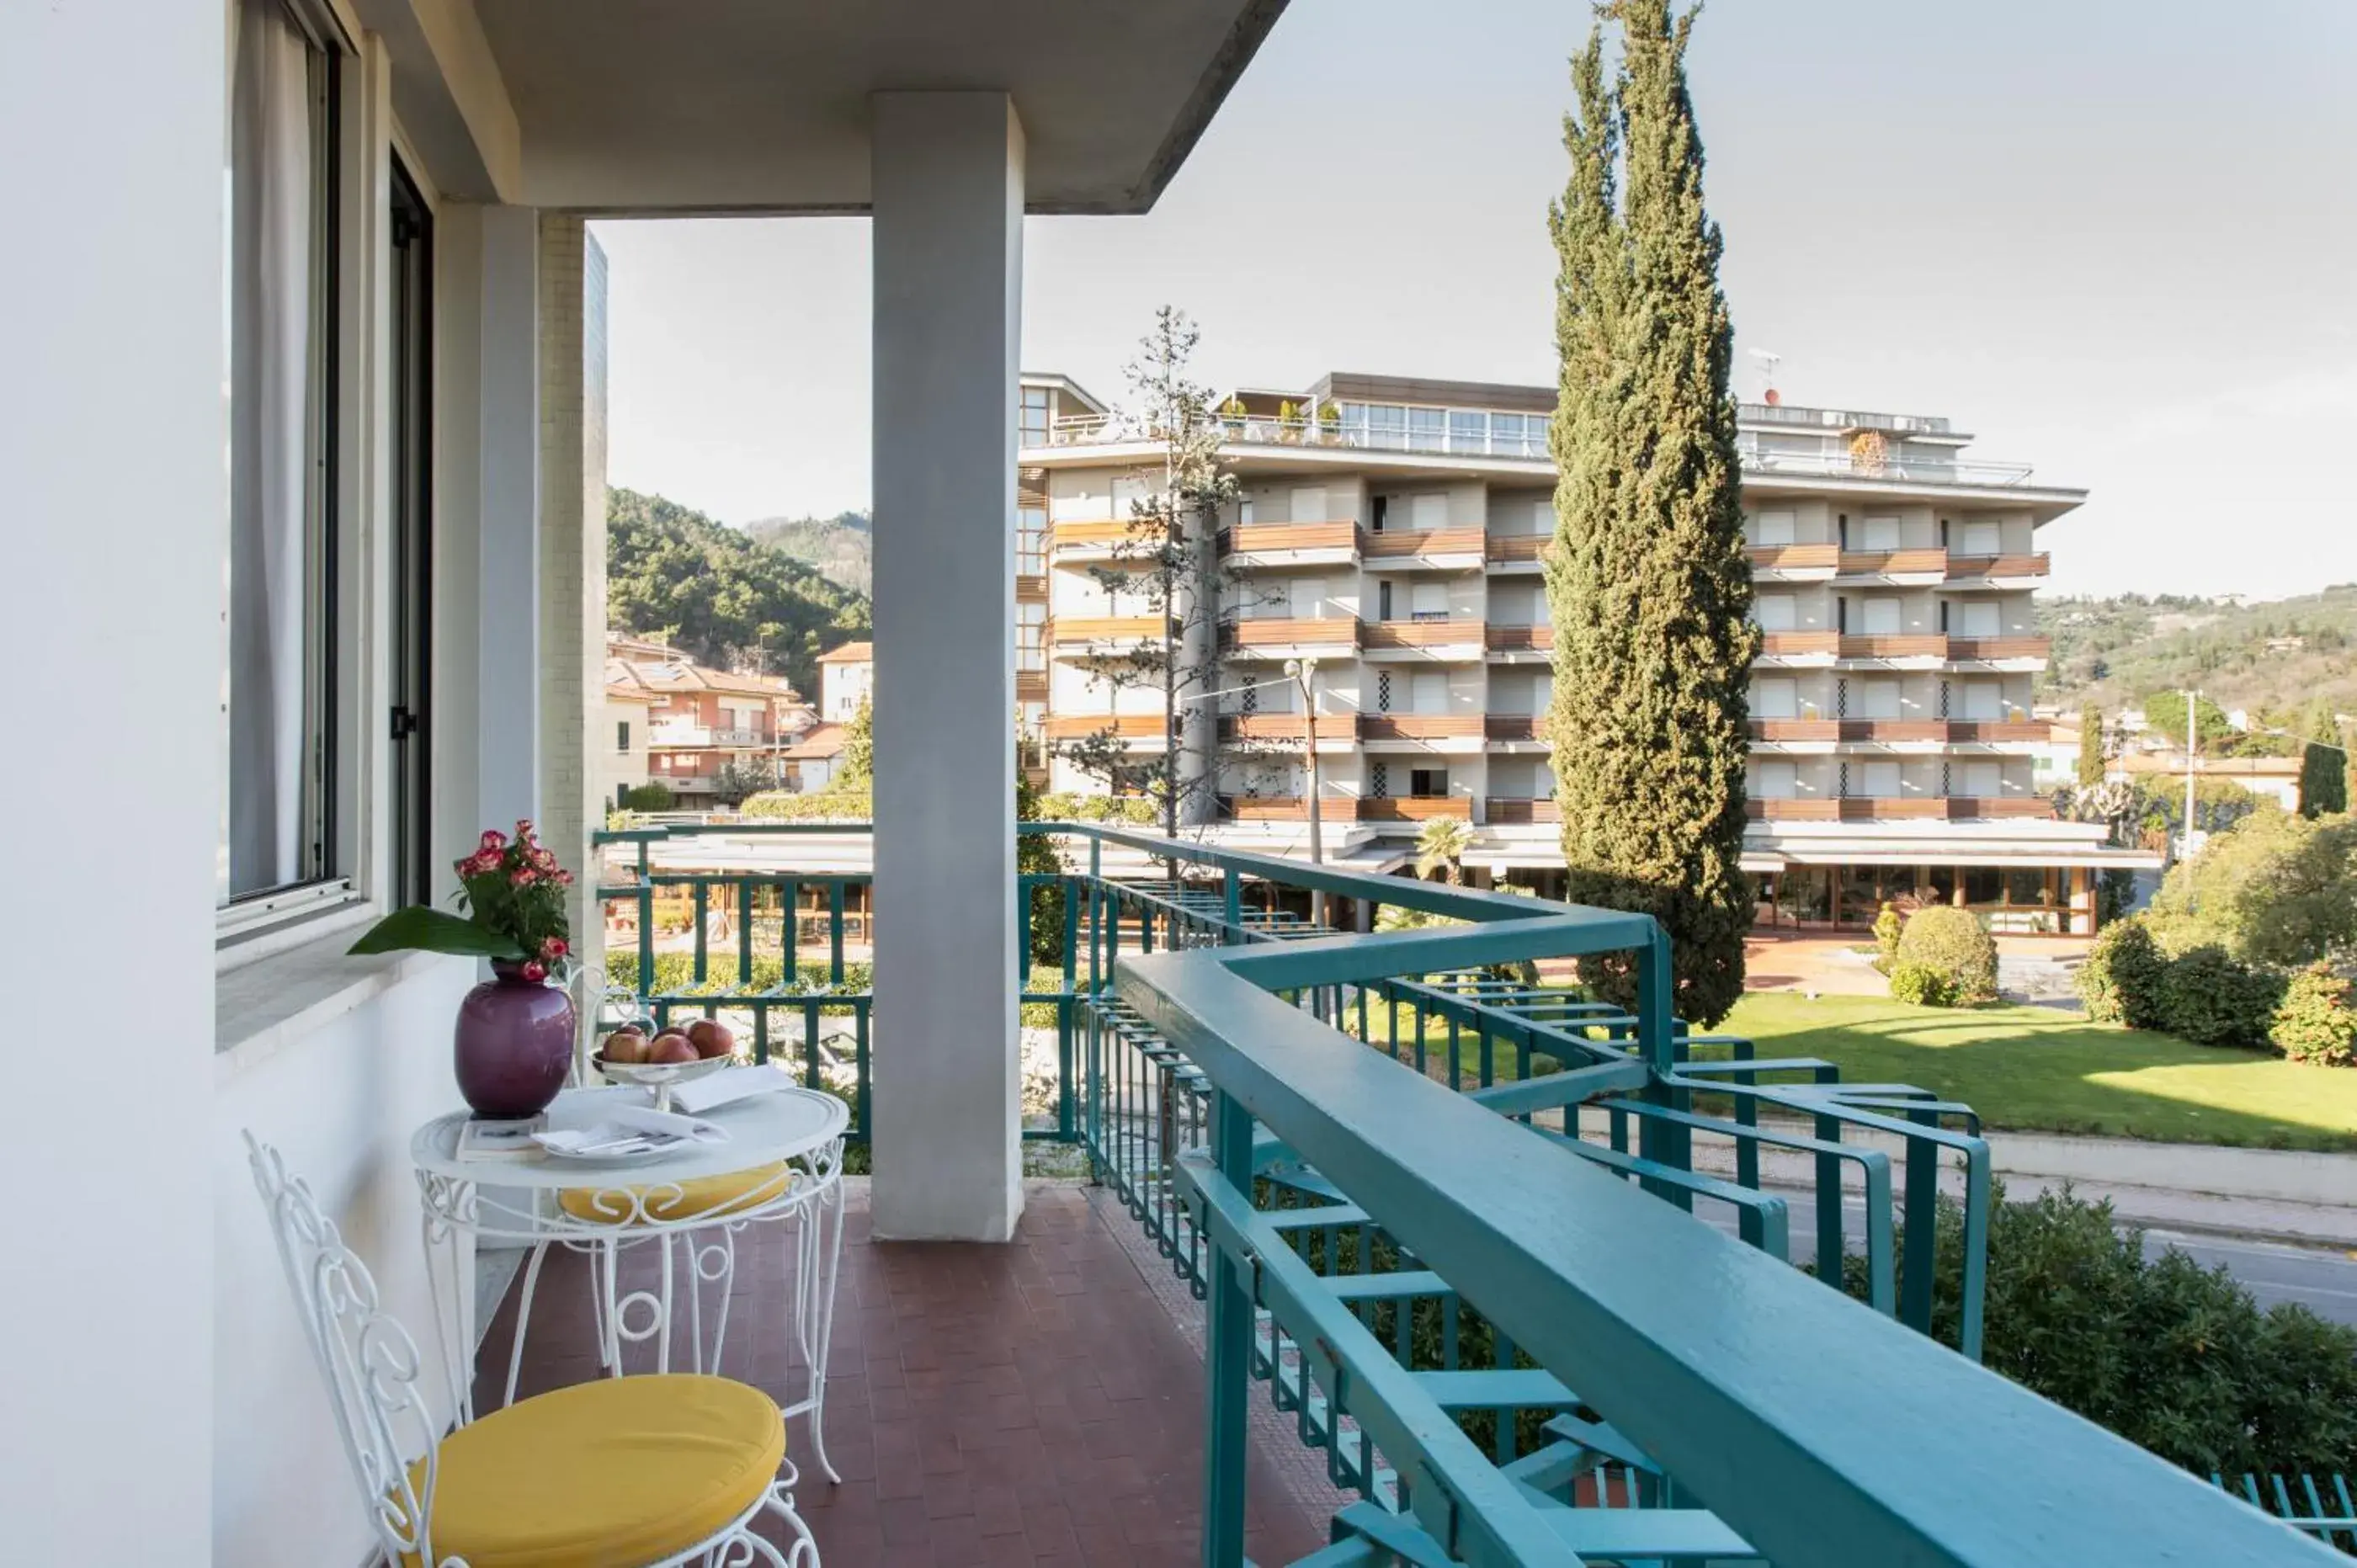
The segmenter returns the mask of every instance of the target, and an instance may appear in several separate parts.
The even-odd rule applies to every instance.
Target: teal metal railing
[[[1242,1563],[1249,1398],[1256,1381],[1353,1501],[1333,1516],[1331,1545],[1304,1562],[1974,1563],[2319,1561],[2317,1545],[2221,1491],[1996,1376],[1928,1337],[1935,1297],[1954,1303],[1953,1337],[1975,1349],[1987,1230],[1987,1153],[1968,1110],[1902,1085],[1842,1085],[1829,1062],[1760,1058],[1747,1041],[1685,1031],[1670,1014],[1668,944],[1650,919],[1172,843],[1098,824],[1044,824],[1082,865],[1013,890],[1027,918],[1040,888],[1059,889],[1052,986],[1026,981],[1027,1003],[1052,1002],[1059,1026],[1060,1122],[1208,1310],[1204,1562]],[[1637,979],[1638,1005],[1621,1010],[1516,978],[1534,960],[1621,953]],[[1303,912],[1312,894],[1367,922],[1380,905],[1465,923],[1368,935],[1328,930]],[[1964,1245],[1955,1278],[1939,1279],[1928,1214],[1944,1167],[1961,1200]],[[1177,863],[1179,877],[1123,882],[1103,875],[1109,848]],[[640,843],[636,877],[598,891],[650,901],[664,877]],[[1771,1189],[1765,1166],[1798,1156],[1810,1176],[1797,1194]],[[714,999],[685,985],[648,993],[651,1005],[709,1006]],[[1803,1240],[1823,1268],[1863,1300],[1791,1265]],[[755,980],[742,961],[717,983],[739,993]],[[1795,1237],[1792,1207],[1804,1199],[1816,1210]]]
[[[2261,1476],[2244,1474],[2233,1479],[2213,1474],[2214,1484],[2299,1530],[2352,1555],[2357,1555],[2357,1491],[2347,1476],[2334,1473]]]

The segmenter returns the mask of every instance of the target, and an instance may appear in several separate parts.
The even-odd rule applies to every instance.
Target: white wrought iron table
[[[452,1112],[423,1124],[412,1139],[436,1327],[457,1409],[471,1421],[476,1306],[464,1263],[479,1242],[530,1247],[502,1403],[513,1402],[536,1282],[549,1247],[560,1244],[591,1257],[601,1360],[610,1375],[621,1375],[624,1347],[653,1340],[655,1370],[671,1369],[675,1248],[685,1266],[693,1369],[718,1372],[739,1233],[756,1220],[790,1222],[794,1228],[791,1330],[810,1381],[803,1398],[780,1402],[786,1417],[808,1414],[814,1454],[829,1479],[839,1480],[823,1447],[823,1404],[843,1222],[842,1155],[849,1112],[841,1099],[807,1088],[787,1088],[742,1099],[705,1114],[729,1133],[726,1141],[640,1163],[548,1158],[532,1162],[461,1161],[456,1149],[468,1112]],[[619,1293],[621,1247],[648,1242],[662,1250],[659,1287]],[[642,1106],[651,1101],[644,1089],[601,1088],[566,1090],[559,1107],[582,1110],[594,1096]],[[704,1321],[706,1287],[716,1294],[707,1360]]]

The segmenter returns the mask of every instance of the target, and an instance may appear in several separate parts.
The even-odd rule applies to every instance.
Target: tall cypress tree
[[[1749,677],[1757,644],[1738,491],[1729,313],[1717,277],[1723,240],[1703,204],[1703,156],[1683,65],[1695,13],[1674,14],[1667,0],[1619,0],[1605,12],[1622,30],[1621,69],[1607,88],[1600,34],[1571,63],[1577,104],[1564,124],[1571,175],[1549,218],[1558,257],[1559,401],[1551,439],[1559,471],[1555,547],[1546,570],[1555,637],[1551,734],[1571,899],[1652,914],[1672,940],[1679,1014],[1706,1026],[1725,1016],[1740,994],[1754,895],[1741,872]],[[1585,963],[1584,975],[1606,995],[1626,1001],[1634,990],[1625,961]]]
[[[2319,697],[2310,704],[2304,726],[2308,744],[2304,748],[2299,782],[2300,815],[2311,819],[2323,815],[2342,813],[2348,810],[2345,753],[2341,750],[2342,737],[2330,703]]]
[[[2094,702],[2083,703],[2080,718],[2080,743],[2074,780],[2082,789],[2095,789],[2104,782],[2107,770],[2101,709]]]

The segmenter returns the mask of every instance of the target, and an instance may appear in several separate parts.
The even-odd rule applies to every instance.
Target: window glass
[[[1021,392],[1019,433],[1021,445],[1028,446],[1044,446],[1048,444],[1051,427],[1049,389],[1025,387]]]
[[[626,753],[630,750],[630,725],[628,720],[617,722],[617,736],[616,746],[618,752]]]
[[[1411,450],[1436,452],[1446,450],[1445,425],[1445,411],[1437,408],[1412,408],[1408,410],[1408,444]]]
[[[1489,450],[1489,429],[1492,416],[1475,411],[1450,411],[1448,415],[1448,448],[1452,453],[1482,454]],[[1519,429],[1511,434],[1514,446],[1519,446]],[[1510,415],[1494,416],[1501,421],[1515,418]]]
[[[244,0],[236,9],[227,159],[225,333],[229,374],[230,523],[225,579],[226,659],[221,685],[225,796],[216,879],[221,903],[325,878],[333,875],[333,681],[332,376],[326,359],[334,302],[332,64],[278,0]]]
[[[1038,507],[1021,507],[1017,512],[1017,573],[1023,575],[1040,575],[1045,572],[1044,550],[1047,519],[1045,510]]]
[[[1398,405],[1365,404],[1367,425],[1367,444],[1373,448],[1394,450],[1404,449],[1407,444],[1407,410]]]

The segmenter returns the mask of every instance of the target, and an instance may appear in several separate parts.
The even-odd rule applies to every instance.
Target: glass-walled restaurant
[[[2092,929],[2092,873],[2081,866],[1845,865],[1792,865],[1779,871],[1752,875],[1759,926],[1787,928],[1869,927],[1884,902],[1893,905],[1902,915],[1931,903],[1959,905],[1983,916],[1992,931],[2018,934],[2087,934]]]

